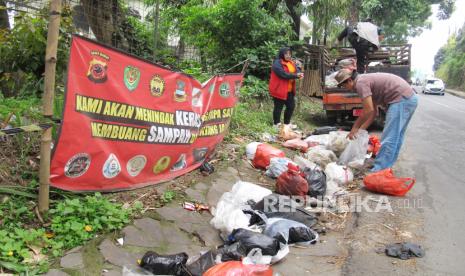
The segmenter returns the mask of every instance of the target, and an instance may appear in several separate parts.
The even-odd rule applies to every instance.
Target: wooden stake
[[[44,117],[52,118],[53,114],[53,105],[55,84],[55,80],[57,56],[57,52],[61,14],[61,0],[52,0],[50,3],[50,9],[47,42],[45,61],[44,96],[43,94],[43,113]],[[52,128],[48,128],[43,134],[41,140],[40,165],[40,171],[39,180],[40,180],[38,208],[41,214],[49,210],[49,187],[50,165],[51,144],[52,138]]]

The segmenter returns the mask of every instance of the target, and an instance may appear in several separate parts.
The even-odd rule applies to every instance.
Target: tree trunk
[[[0,29],[10,29],[8,14],[6,7],[6,1],[0,0]]]
[[[314,19],[312,23],[312,44],[315,45],[317,41],[317,30],[318,30],[316,22],[317,15],[317,11],[316,4],[317,3],[313,4],[312,9],[313,17]]]
[[[120,7],[118,0],[82,0],[82,4],[88,21],[93,33],[98,41],[127,51],[129,47],[127,39],[125,38],[126,34],[123,30],[123,26],[125,19],[125,17]]]
[[[289,11],[289,13],[293,21],[293,29],[295,33],[295,34],[294,38],[298,40],[300,32],[300,20],[301,14],[297,12],[296,8],[301,2],[301,0],[286,0],[286,5]]]
[[[359,22],[359,11],[361,8],[361,0],[352,0],[351,6],[350,9],[349,21],[349,25],[353,26],[354,25],[358,22]]]

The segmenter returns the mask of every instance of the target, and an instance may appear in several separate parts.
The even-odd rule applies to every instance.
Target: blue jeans
[[[381,147],[375,160],[374,165],[370,172],[374,172],[392,167],[398,158],[403,141],[405,132],[411,118],[415,111],[418,104],[418,98],[415,93],[409,98],[404,98],[399,102],[390,104],[386,115],[385,126],[383,130],[381,141]]]

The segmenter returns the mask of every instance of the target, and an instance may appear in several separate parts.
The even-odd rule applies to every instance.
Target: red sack
[[[288,171],[284,172],[278,177],[276,185],[276,191],[278,194],[294,196],[303,196],[307,195],[308,191],[308,184],[305,178],[300,175],[300,171],[294,166],[293,167],[289,167]]]
[[[267,265],[246,265],[239,261],[227,261],[229,262],[224,262],[216,265],[207,270],[202,276],[272,276],[273,272],[271,267]]]
[[[270,159],[274,157],[285,157],[285,153],[281,150],[274,147],[268,144],[263,143],[263,144],[258,145],[253,161],[253,166],[257,168],[266,169],[270,164]]]
[[[372,152],[375,156],[378,153],[381,147],[381,143],[378,137],[379,136],[374,135],[370,135],[369,140],[368,152]]]
[[[363,181],[366,188],[371,191],[384,194],[398,196],[403,196],[412,188],[415,183],[415,178],[399,178],[395,177],[393,173],[391,167],[368,175],[365,177]]]

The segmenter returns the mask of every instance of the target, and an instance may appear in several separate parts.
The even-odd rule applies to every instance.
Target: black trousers
[[[284,106],[286,106],[286,109],[284,113],[284,124],[289,124],[295,108],[295,101],[294,94],[293,92],[289,92],[287,98],[287,100],[277,99],[279,98],[273,98],[274,103],[273,118],[274,124],[276,124],[280,123],[281,114]]]
[[[355,33],[350,35],[349,35],[348,39],[350,43],[355,50],[356,51],[357,63],[357,72],[360,73],[365,73],[365,68],[367,56],[369,51],[373,49],[374,45],[366,40],[362,38],[359,38]]]

